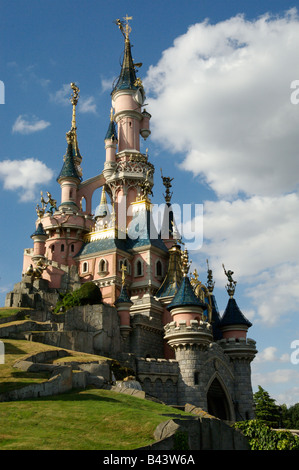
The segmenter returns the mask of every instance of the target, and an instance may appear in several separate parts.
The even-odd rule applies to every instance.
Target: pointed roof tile
[[[248,321],[239,308],[235,299],[234,298],[230,298],[228,302],[227,306],[219,325],[221,327],[225,326],[238,325],[244,325],[248,327],[248,328],[252,326],[252,323]]]

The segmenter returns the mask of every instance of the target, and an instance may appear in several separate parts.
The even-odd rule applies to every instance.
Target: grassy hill
[[[107,390],[93,389],[87,389],[50,397],[12,402],[0,402],[0,450],[128,450],[148,445],[154,442],[153,433],[158,424],[169,419],[174,415],[188,415],[168,406],[143,399]],[[54,348],[45,344],[16,340],[5,340],[5,364],[0,364],[0,392],[23,386],[30,383],[48,379],[40,374],[30,374],[13,369],[13,363],[17,360],[46,349]],[[87,361],[95,356],[73,352],[76,359]]]

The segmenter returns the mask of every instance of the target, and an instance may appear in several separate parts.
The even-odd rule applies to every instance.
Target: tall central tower
[[[127,16],[124,22],[118,20],[116,21],[124,37],[124,55],[120,74],[112,91],[112,107],[109,128],[105,138],[106,158],[103,172],[106,182],[106,187],[115,206],[116,222],[120,231],[124,231],[132,216],[130,206],[140,194],[141,184],[146,181],[151,191],[153,184],[154,167],[148,160],[147,154],[140,154],[140,137],[145,139],[150,135],[149,122],[151,115],[144,109],[145,94],[141,79],[137,77],[137,67],[142,64],[134,64],[131,52],[130,34],[131,30],[128,21],[132,18]]]

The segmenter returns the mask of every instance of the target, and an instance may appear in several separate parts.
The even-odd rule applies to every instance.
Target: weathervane
[[[207,283],[207,287],[209,292],[212,293],[214,288],[215,282],[213,280],[213,276],[212,271],[209,267],[208,259],[206,260],[207,264],[208,272],[207,279],[208,277]]]
[[[233,280],[232,276],[234,273],[234,272],[230,270],[226,271],[226,270],[223,263],[222,265],[224,270],[224,272],[228,279],[228,284],[226,285],[226,289],[231,299],[234,295],[237,282]]]
[[[122,18],[126,21],[121,21],[120,19],[116,19],[115,22],[118,26],[123,35],[126,40],[129,40],[129,36],[132,30],[132,29],[129,25],[129,20],[131,20],[133,19],[132,15],[130,18],[127,14],[126,17]]]
[[[164,196],[166,203],[170,203],[171,199],[173,193],[170,193],[170,188],[172,187],[171,182],[172,180],[173,182],[173,178],[167,177],[163,177],[162,168],[160,168],[161,172],[161,177],[164,185],[166,189],[166,192]]]

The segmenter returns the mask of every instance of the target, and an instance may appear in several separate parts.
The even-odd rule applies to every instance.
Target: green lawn
[[[13,402],[0,402],[0,450],[126,450],[133,449],[153,443],[153,433],[157,425],[161,422],[171,418],[173,413],[184,414],[173,408],[150,401],[111,391],[90,389],[60,395],[48,398],[43,398]]]
[[[107,390],[89,389],[81,391],[75,391],[51,397],[8,402],[0,402],[0,450],[129,450],[144,446],[154,442],[153,433],[157,425],[163,421],[171,418],[173,414],[191,416],[176,409],[147,400]],[[24,372],[14,368],[13,364],[17,360],[44,350],[57,348],[40,343],[19,340],[3,339],[5,346],[5,364],[0,364],[0,393],[47,379],[45,375]],[[87,361],[96,357],[72,351],[73,359]]]
[[[28,308],[24,308],[6,307],[0,307],[0,319],[15,315],[19,313],[20,315],[20,317],[22,313],[24,317],[29,314],[32,309]]]

